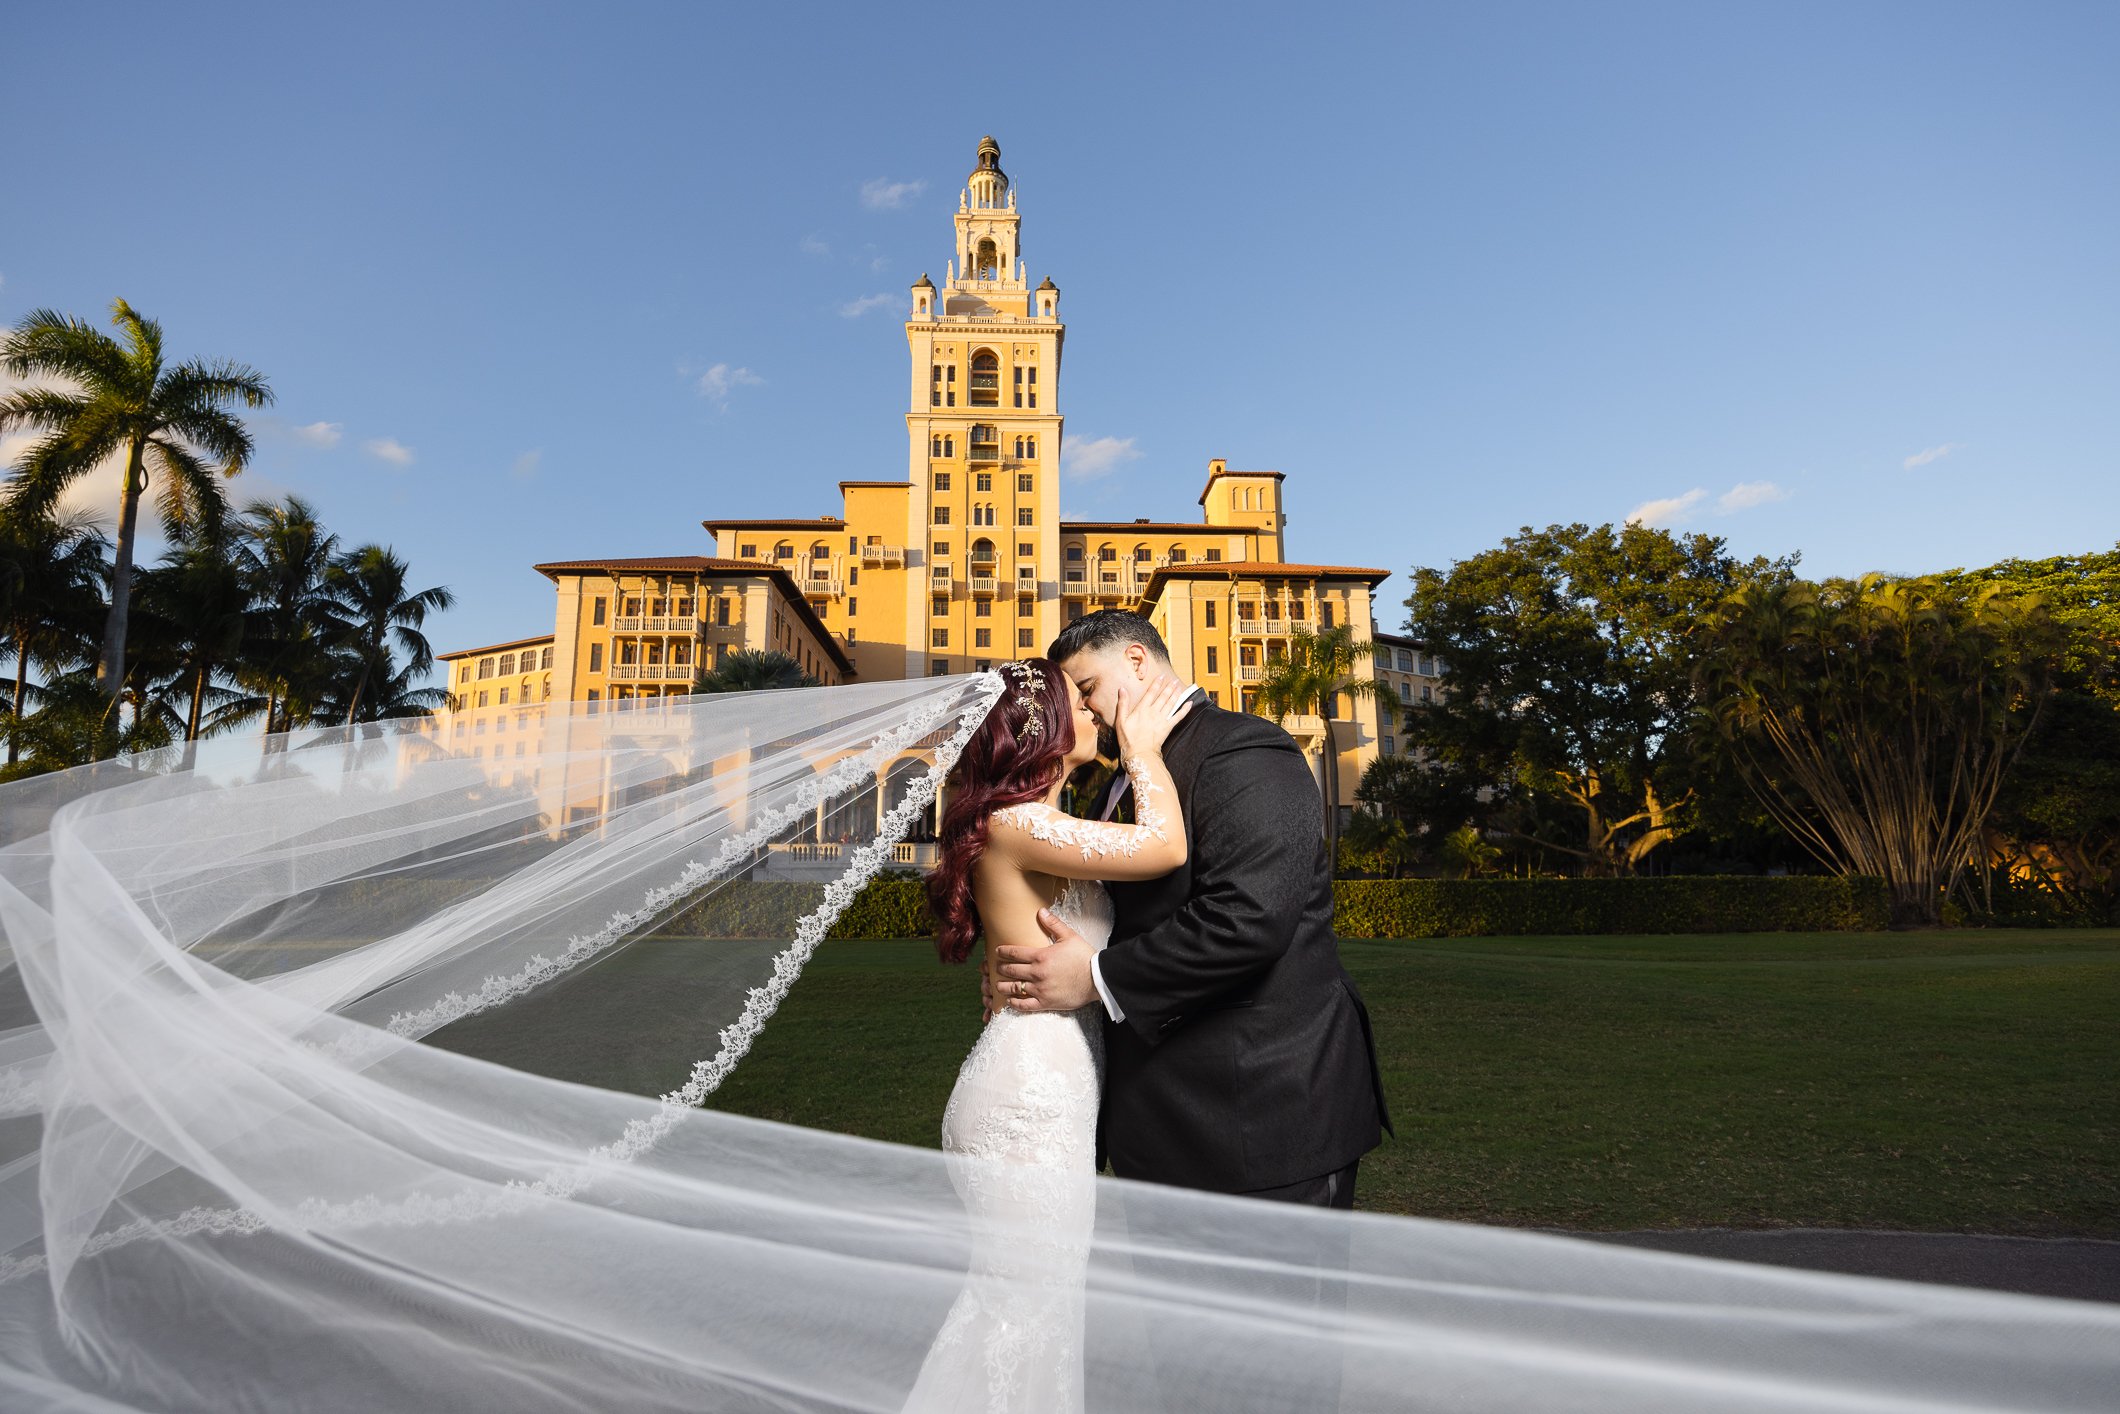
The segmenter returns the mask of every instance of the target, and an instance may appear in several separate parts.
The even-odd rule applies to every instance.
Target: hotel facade
[[[1359,643],[1380,639],[1371,600],[1387,570],[1288,560],[1283,473],[1207,461],[1197,520],[1063,521],[1059,518],[1064,328],[1058,286],[1048,277],[1033,285],[1022,257],[1021,218],[994,139],[983,139],[954,218],[954,247],[939,287],[925,273],[908,291],[905,473],[902,479],[840,482],[837,514],[771,519],[705,518],[702,553],[577,559],[536,565],[556,594],[550,633],[442,654],[453,707],[437,725],[444,743],[483,751],[484,722],[548,700],[633,704],[689,692],[694,679],[738,649],[784,652],[822,684],[966,673],[1042,652],[1064,623],[1100,607],[1126,607],[1148,616],[1168,643],[1176,668],[1226,708],[1249,709],[1256,685],[1298,629],[1350,625]],[[1330,715],[1282,719],[1320,768],[1339,772],[1339,800],[1351,802],[1362,768],[1391,745],[1393,713],[1378,696],[1341,694]],[[1389,637],[1394,654],[1356,665],[1354,677],[1384,679],[1383,699],[1410,702],[1435,689],[1437,664],[1409,641]]]

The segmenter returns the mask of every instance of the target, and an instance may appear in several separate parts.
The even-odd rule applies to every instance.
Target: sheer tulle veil
[[[742,1059],[833,924],[871,876],[917,859],[915,836],[959,747],[1003,689],[992,674],[612,706],[556,704],[485,716],[469,738],[417,721],[199,744],[0,786],[0,1407],[111,1410],[894,1410],[963,1279],[970,1236],[942,1154],[731,1116],[700,1105]],[[2082,1409],[2109,1407],[2120,1375],[2120,1317],[2103,1306],[1732,1265],[1468,1225],[1315,1211],[1101,1180],[1086,1285],[1091,1409],[1305,1410],[1334,1382],[1343,1409],[1755,1410]],[[665,948],[665,976],[697,1023],[694,1053],[671,1055],[661,1098],[571,1084],[451,1049],[437,1033],[519,1004],[525,1027],[626,1026],[599,983],[620,949]]]

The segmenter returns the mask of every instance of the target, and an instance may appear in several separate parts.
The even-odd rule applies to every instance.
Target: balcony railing
[[[969,444],[968,460],[972,462],[998,462],[1001,458],[1001,446],[998,442],[990,443],[973,442]]]
[[[842,592],[843,582],[836,578],[813,577],[803,582],[804,593],[807,598],[820,599],[838,598]]]
[[[1243,664],[1239,666],[1238,673],[1240,681],[1253,682],[1261,680],[1263,676],[1263,666],[1255,664]]]
[[[997,579],[992,575],[983,575],[975,573],[970,580],[971,590],[975,597],[993,598],[997,591]]]
[[[1087,580],[1081,572],[1069,572],[1063,580],[1060,591],[1064,597],[1086,597],[1088,593]]]
[[[691,681],[696,674],[696,665],[687,663],[614,663],[608,670],[608,676],[614,680],[672,680]]]
[[[1038,584],[1037,570],[1030,567],[1019,567],[1016,579],[1017,590],[1018,594],[1035,594]]]
[[[899,567],[903,565],[904,553],[902,547],[876,544],[866,544],[861,547],[862,560],[864,567]]]
[[[937,565],[932,568],[930,576],[931,584],[935,587],[945,589],[949,588],[955,580],[951,567],[946,565]]]
[[[621,616],[613,619],[613,630],[617,632],[636,632],[641,631],[642,620],[641,616]]]

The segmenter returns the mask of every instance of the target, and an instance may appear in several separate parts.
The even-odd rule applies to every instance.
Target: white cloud
[[[831,246],[820,237],[813,235],[806,235],[800,240],[798,248],[805,254],[822,257],[829,256],[831,252]]]
[[[411,465],[414,460],[413,450],[394,439],[385,437],[368,440],[363,445],[365,450],[374,456],[401,468]]]
[[[541,449],[533,449],[522,454],[515,459],[511,467],[511,474],[516,478],[525,480],[534,478],[540,466],[542,455]]]
[[[1772,481],[1756,481],[1738,484],[1722,494],[1717,500],[1716,509],[1720,514],[1729,514],[1785,499],[1789,492]]]
[[[327,448],[336,446],[343,438],[344,424],[325,421],[318,421],[314,423],[292,427],[291,434],[297,439],[314,447]]]
[[[889,263],[888,257],[879,254],[872,257],[869,261],[869,270],[873,273],[879,273],[888,267]]]
[[[872,310],[889,306],[895,303],[898,297],[888,293],[879,293],[860,297],[841,306],[838,311],[839,315],[844,318],[857,318]]]
[[[1957,449],[1961,444],[1941,444],[1916,453],[1905,458],[1902,463],[1903,469],[1912,470],[1944,458]]]
[[[1642,503],[1626,515],[1625,522],[1650,527],[1669,527],[1679,522],[1706,498],[1707,492],[1701,488],[1695,488],[1678,496],[1654,499]]]
[[[725,405],[732,391],[739,387],[762,385],[765,380],[748,369],[723,362],[712,366],[699,376],[696,385],[699,395],[710,399],[720,405]]]
[[[893,182],[885,178],[879,177],[864,182],[859,192],[863,206],[872,210],[893,210],[902,208],[908,200],[921,194],[928,184],[923,180]]]
[[[1063,472],[1078,479],[1096,479],[1108,475],[1125,464],[1139,459],[1145,454],[1136,448],[1135,438],[1102,437],[1091,439],[1068,435],[1063,437],[1061,456]]]

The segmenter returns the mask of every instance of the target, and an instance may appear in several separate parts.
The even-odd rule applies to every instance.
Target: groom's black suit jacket
[[[1365,1003],[1339,961],[1320,795],[1305,758],[1284,729],[1258,716],[1217,709],[1202,695],[1163,746],[1188,835],[1188,862],[1158,880],[1108,883],[1116,919],[1098,970],[1125,1020],[1106,1024],[1107,1072],[1099,1123],[1100,1148],[1120,1176],[1229,1193],[1278,1187],[1338,1171],[1377,1145],[1388,1122]]]

